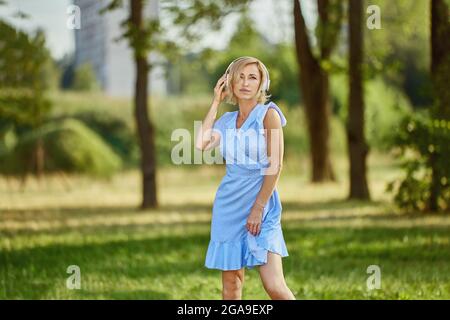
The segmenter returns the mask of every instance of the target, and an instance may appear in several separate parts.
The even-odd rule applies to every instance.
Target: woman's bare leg
[[[259,266],[259,271],[262,282],[265,289],[271,299],[276,300],[295,300],[295,297],[291,291],[287,286],[284,277],[282,265],[282,257],[279,255],[268,251],[267,264]]]
[[[223,287],[222,296],[224,300],[240,300],[242,297],[242,291],[244,280],[245,269],[243,268],[239,270],[225,271],[222,272],[222,281]]]

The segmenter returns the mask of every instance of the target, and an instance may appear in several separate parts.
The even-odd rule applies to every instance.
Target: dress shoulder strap
[[[276,110],[278,113],[281,119],[281,124],[283,128],[287,123],[287,120],[284,115],[282,111],[279,106],[277,106],[274,102],[270,102],[267,104],[263,105],[263,106],[259,115],[258,116],[258,121],[262,126],[266,114],[268,110],[268,109],[272,108]]]

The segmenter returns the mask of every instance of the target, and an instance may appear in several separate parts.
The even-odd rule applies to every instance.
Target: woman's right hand
[[[226,83],[226,74],[225,74],[220,78],[219,78],[214,89],[214,102],[220,104],[226,96],[227,94],[226,90],[224,90]]]

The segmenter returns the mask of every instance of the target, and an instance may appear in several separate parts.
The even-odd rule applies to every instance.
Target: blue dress
[[[278,254],[283,257],[289,256],[288,254],[281,227],[281,219],[282,207],[278,192],[275,188],[263,211],[261,231],[257,236],[252,235],[246,228],[246,223],[252,207],[261,188],[265,176],[264,173],[269,164],[266,149],[263,120],[268,109],[273,108],[279,113],[282,126],[286,125],[287,121],[280,109],[274,102],[267,104],[258,104],[253,108],[248,117],[240,128],[236,129],[236,122],[239,111],[225,112],[215,123],[212,129],[218,131],[221,136],[219,149],[226,162],[226,174],[222,179],[215,196],[212,212],[210,239],[206,254],[205,267],[212,269],[227,270],[236,270],[246,267],[251,270],[254,266],[266,264],[268,251]]]

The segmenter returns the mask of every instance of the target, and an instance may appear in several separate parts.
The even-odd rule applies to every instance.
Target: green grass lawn
[[[139,174],[134,171],[123,173],[108,181],[92,180],[85,177],[48,177],[40,182],[31,180],[22,192],[17,181],[0,179],[0,299],[221,299],[221,271],[205,269],[203,265],[209,238],[209,227],[212,202],[224,168],[203,165],[197,169],[167,168],[158,173],[160,209],[141,212],[136,210],[140,197]],[[390,196],[384,192],[385,183],[400,173],[389,157],[371,154],[369,179],[373,202],[344,201],[347,191],[346,162],[343,158],[334,164],[339,181],[318,186],[308,183],[308,167],[306,159],[290,160],[285,166],[278,188],[283,206],[283,228],[289,254],[283,261],[287,283],[298,299],[450,299],[450,215],[399,214],[390,203]],[[243,299],[268,299],[260,281],[257,269],[247,270]],[[71,265],[78,265],[81,271],[81,290],[66,289],[67,268]],[[371,265],[378,265],[381,270],[381,289],[367,291],[367,269]]]

